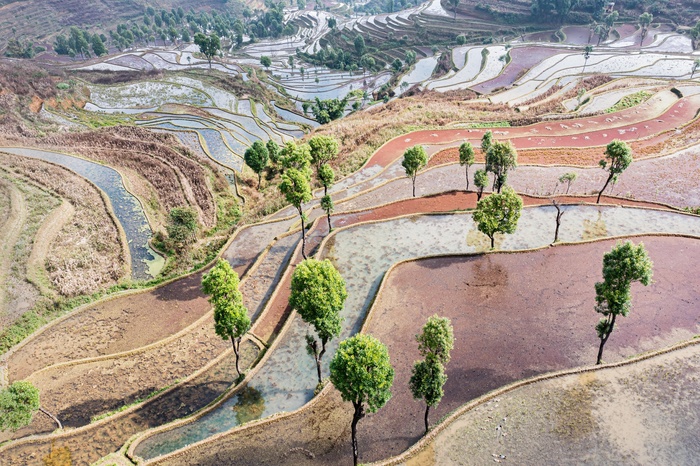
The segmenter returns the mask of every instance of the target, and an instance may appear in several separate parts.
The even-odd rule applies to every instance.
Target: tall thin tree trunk
[[[235,357],[235,363],[237,372],[240,377],[241,374],[239,366],[239,349],[236,344],[235,339],[232,335],[231,340]]]
[[[306,241],[305,234],[305,221],[303,211],[301,205],[298,208],[301,220],[302,245],[302,256],[306,261],[307,257],[305,251],[305,245]]]
[[[424,417],[425,429],[425,433],[427,434],[429,430],[429,420],[428,422],[429,417],[429,413],[430,405],[428,405],[426,404],[425,416]]]
[[[466,190],[468,193],[469,189],[469,175],[468,171],[469,169],[469,165],[466,165],[465,175],[466,177]]]
[[[490,236],[491,245],[491,249],[494,249],[495,247],[495,238],[492,234],[492,236]]]
[[[483,188],[484,187],[480,188],[477,194],[477,202],[479,202],[482,196],[483,192]]]
[[[258,173],[259,180],[258,187],[257,189],[260,190],[261,184],[261,172]]]
[[[357,466],[358,462],[358,449],[356,432],[357,424],[362,417],[364,417],[364,412],[362,403],[353,402],[354,408],[355,408],[352,422],[351,427],[352,442],[353,454],[354,465]]]
[[[52,419],[57,425],[59,429],[62,429],[63,427],[61,423],[58,418],[48,411],[42,407],[40,407],[39,410],[46,415]]]
[[[412,178],[413,190],[413,197],[417,196],[416,195],[415,192],[415,184],[416,176],[415,174]]]
[[[598,204],[600,201],[601,196],[604,191],[607,187],[610,181],[612,180],[613,174],[611,173],[608,178],[605,184],[599,193],[597,199],[596,203]]]
[[[558,237],[560,226],[562,213],[560,207],[556,202],[557,201],[553,201],[553,204],[557,211],[556,220],[556,225],[554,241],[552,242],[556,243],[558,241]]]
[[[601,338],[601,341],[597,357],[597,360],[596,365],[600,365],[601,364],[604,346],[612,332],[614,328],[615,320],[616,316],[614,314],[613,316],[609,332],[608,332],[604,338]]]

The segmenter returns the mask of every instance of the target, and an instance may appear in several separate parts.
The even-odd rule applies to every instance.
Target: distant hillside
[[[243,2],[236,0],[0,0],[0,50],[4,47],[7,39],[13,37],[13,27],[17,38],[32,40],[36,43],[50,44],[58,33],[65,30],[71,26],[90,27],[92,32],[104,32],[115,27],[119,23],[142,17],[148,5],[157,10],[164,9],[168,11],[182,7],[186,12],[192,7],[195,11],[226,10],[241,11]],[[255,7],[262,7],[262,0],[246,0],[245,3]]]

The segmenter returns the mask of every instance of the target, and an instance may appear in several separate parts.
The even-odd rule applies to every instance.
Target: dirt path
[[[56,208],[43,222],[34,238],[32,250],[27,263],[27,276],[29,280],[39,287],[42,293],[50,293],[51,291],[48,285],[44,266],[44,262],[50,249],[51,244],[61,230],[73,217],[75,213],[75,209],[71,203],[64,199],[61,205]]]
[[[0,291],[0,315],[4,316],[7,311],[5,308],[6,292],[5,284],[9,273],[9,268],[13,259],[13,249],[20,235],[23,225],[27,219],[27,208],[24,197],[19,189],[10,181],[0,176],[0,183],[9,195],[10,208],[7,218],[0,227],[0,237],[2,241],[0,244],[0,284],[2,288]]]

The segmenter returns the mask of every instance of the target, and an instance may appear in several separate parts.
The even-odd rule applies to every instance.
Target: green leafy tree
[[[308,259],[301,262],[296,268],[292,276],[289,305],[295,309],[303,320],[313,326],[320,341],[320,347],[316,338],[310,335],[306,336],[308,353],[315,359],[317,369],[318,383],[322,384],[321,361],[326,351],[326,346],[329,341],[340,334],[342,318],[340,316],[340,312],[343,308],[347,294],[344,280],[328,259],[321,261],[313,259]]]
[[[239,288],[239,277],[226,260],[220,258],[217,263],[202,279],[202,291],[209,296],[208,301],[212,304],[214,311],[215,331],[218,336],[225,340],[231,340],[234,353],[237,373],[241,376],[239,364],[240,354],[240,345],[242,338],[250,329],[251,323],[247,310],[243,302],[243,298]]]
[[[511,234],[515,232],[523,205],[522,199],[508,186],[502,193],[493,194],[479,201],[475,210],[472,215],[474,221],[477,225],[478,230],[488,236],[491,241],[491,249],[495,247],[494,235],[497,233],[506,234]]]
[[[561,175],[558,180],[560,184],[561,183],[567,183],[566,195],[567,193],[568,195],[570,188],[571,184],[577,179],[577,174],[574,172],[568,172]]]
[[[258,190],[260,189],[261,183],[261,177],[263,170],[267,167],[269,158],[269,152],[265,144],[260,141],[255,141],[252,146],[245,151],[244,156],[245,163],[258,175]]]
[[[595,311],[603,315],[597,324],[596,329],[600,342],[596,365],[601,363],[604,346],[613,330],[617,315],[627,316],[631,308],[631,282],[639,282],[645,286],[651,283],[653,265],[642,242],[636,246],[630,241],[623,243],[618,243],[610,252],[605,254],[603,258],[603,282],[595,283],[596,299]]]
[[[469,167],[474,164],[475,161],[474,150],[470,142],[464,142],[459,148],[459,162],[461,166],[465,166],[466,186],[466,191],[469,191]]]
[[[362,35],[357,35],[355,39],[354,40],[354,45],[357,55],[361,57],[364,54],[366,45],[365,46],[365,41]]]
[[[403,64],[400,59],[396,58],[392,63],[391,65],[392,69],[396,72],[398,72],[403,68]]]
[[[640,46],[642,45],[646,36],[648,32],[648,28],[653,20],[653,16],[650,12],[646,12],[639,15],[638,23],[642,30],[641,35]]]
[[[166,230],[168,235],[169,241],[175,249],[182,250],[196,241],[197,237],[198,224],[197,219],[197,214],[192,208],[186,207],[177,207],[170,210]]]
[[[326,164],[335,158],[339,150],[338,142],[333,136],[317,135],[309,139],[308,143],[310,148],[311,160],[316,167],[317,171],[317,175],[320,179],[320,169],[322,165]]]
[[[461,0],[449,0],[450,5],[453,7],[454,18],[453,18],[456,22],[456,14],[457,6],[459,5],[460,1]]]
[[[477,170],[474,175],[474,185],[478,188],[477,195],[477,202],[481,199],[484,189],[488,184],[489,179],[486,171],[482,169],[483,170]]]
[[[333,230],[331,220],[331,214],[334,210],[334,204],[331,195],[324,195],[321,200],[321,208],[326,212],[328,224],[328,229],[330,233]]]
[[[504,142],[494,141],[488,149],[485,155],[486,162],[485,167],[486,171],[494,174],[494,190],[500,193],[507,180],[508,171],[513,168],[517,167],[517,152],[509,141]]]
[[[409,385],[415,399],[425,399],[426,407],[424,418],[426,434],[429,429],[429,409],[439,403],[444,394],[443,387],[447,380],[444,367],[450,361],[450,353],[454,346],[453,328],[449,319],[433,315],[424,325],[421,333],[415,336],[419,346],[419,351],[424,360],[415,363]]]
[[[427,165],[427,154],[422,146],[418,145],[405,150],[402,165],[405,170],[407,176],[411,178],[413,187],[413,197],[415,197],[415,181],[419,170]]]
[[[488,130],[490,131],[486,131],[482,137],[481,144],[481,150],[484,156],[485,156],[488,151],[493,143],[493,135],[492,131]]]
[[[315,102],[312,107],[312,112],[316,120],[321,124],[325,124],[342,117],[349,100],[348,95],[342,99],[336,99],[338,98],[322,100],[317,97],[315,98]]]
[[[301,222],[302,248],[302,256],[306,260],[305,245],[306,216],[303,210],[303,204],[310,201],[312,196],[308,171],[304,171],[294,168],[286,170],[282,175],[279,188],[286,200],[296,208],[300,216]]]
[[[391,388],[394,378],[394,370],[391,365],[388,350],[380,341],[370,335],[358,334],[341,343],[330,365],[331,381],[340,393],[344,401],[350,401],[354,408],[351,430],[354,465],[358,464],[357,424],[365,415],[365,408],[370,412],[375,412],[386,404],[391,397]]]
[[[107,50],[102,40],[99,35],[95,34],[92,37],[91,45],[94,55],[99,57],[100,56],[107,54]]]
[[[220,52],[221,48],[220,40],[218,35],[214,33],[208,36],[200,32],[195,33],[194,42],[199,48],[201,53],[207,58],[210,68],[211,69],[212,58]],[[164,41],[164,33],[160,36]]]
[[[279,163],[280,149],[279,145],[272,139],[269,139],[266,144],[267,149],[270,162],[275,165]]]
[[[443,387],[447,380],[444,365],[433,358],[429,358],[415,362],[409,382],[409,387],[414,398],[424,400],[426,404],[426,408],[424,416],[425,430],[426,435],[429,430],[429,411],[431,407],[437,405],[441,400],[444,395],[444,391]]]
[[[309,179],[311,175],[310,166],[311,161],[310,146],[307,144],[297,144],[292,141],[288,141],[280,151],[279,157],[281,165],[285,169],[296,169],[304,173]]]
[[[327,164],[322,164],[318,172],[318,176],[320,181],[324,188],[324,195],[321,201],[321,208],[326,212],[328,223],[328,228],[329,232],[332,231],[331,214],[334,209],[334,204],[332,198],[328,193],[328,189],[333,185],[335,178],[335,174],[332,168]]]
[[[607,145],[605,153],[606,159],[599,160],[599,166],[608,172],[608,176],[606,180],[605,184],[598,194],[597,203],[599,203],[601,196],[611,181],[616,182],[619,176],[633,161],[632,152],[630,147],[626,142],[619,140],[614,140]]]
[[[272,62],[270,57],[268,56],[264,56],[264,55],[260,57],[260,62],[263,67],[268,68],[271,66]]]

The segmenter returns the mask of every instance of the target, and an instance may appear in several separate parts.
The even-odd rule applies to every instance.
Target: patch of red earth
[[[357,429],[361,462],[380,460],[402,452],[422,436],[425,405],[413,399],[408,388],[412,365],[419,357],[414,337],[428,317],[436,313],[452,319],[456,340],[451,360],[447,367],[448,380],[442,402],[430,412],[430,420],[434,422],[469,401],[503,385],[539,374],[594,363],[599,342],[593,329],[598,316],[593,310],[595,281],[600,279],[601,263],[602,255],[615,244],[615,239],[592,243],[558,246],[530,252],[449,257],[421,260],[400,265],[388,277],[384,293],[377,298],[365,329],[388,346],[395,375],[391,399],[385,407],[361,420]],[[350,403],[340,401],[337,392],[332,390],[306,409],[268,425],[241,429],[201,448],[171,459],[172,464],[255,464],[317,464],[340,465],[351,464],[349,426],[353,411]],[[700,323],[700,282],[687,283],[686,274],[697,267],[700,252],[695,239],[670,237],[641,237],[633,240],[644,242],[655,264],[655,282],[648,287],[633,285],[634,307],[628,318],[620,319],[606,347],[603,359],[613,362],[650,349],[661,348],[697,333]]]
[[[652,115],[650,110],[635,107],[611,114],[553,122],[545,122],[523,127],[436,130],[425,130],[409,133],[391,140],[379,149],[369,160],[367,167],[380,166],[385,167],[402,156],[407,148],[420,144],[445,144],[469,141],[477,147],[485,131],[493,131],[495,139],[510,140],[518,150],[527,149],[542,149],[572,147],[583,148],[602,146],[616,139],[631,141],[672,130],[690,122],[695,116],[700,104],[700,95],[680,99],[661,115]],[[635,122],[625,124],[625,120]],[[566,135],[556,136],[559,132]]]
[[[487,94],[492,92],[498,88],[511,86],[524,70],[527,70],[546,59],[551,57],[557,54],[564,53],[563,49],[540,47],[525,46],[511,49],[510,55],[512,59],[503,72],[498,77],[472,87],[473,90],[482,94]]]
[[[521,165],[561,165],[584,166],[597,166],[599,161],[603,156],[604,149],[599,148],[573,148],[569,149],[518,150],[518,163]],[[442,150],[429,159],[428,168],[440,165],[459,161],[459,151],[458,147],[452,147]],[[484,158],[480,149],[475,148],[475,158],[477,163],[484,163]]]
[[[363,222],[393,218],[404,215],[453,211],[471,209],[476,208],[477,194],[472,192],[455,191],[436,195],[404,200],[362,212],[341,214],[332,217],[333,228],[345,227]],[[286,275],[278,285],[276,295],[270,300],[267,310],[256,323],[251,331],[264,341],[269,342],[280,331],[291,311],[288,302],[290,291],[291,273]],[[567,196],[547,198],[538,198],[525,195],[521,195],[525,206],[550,205],[553,199],[557,199],[562,205],[567,204],[594,203],[597,196]],[[325,218],[320,218],[315,225],[307,234],[307,255],[316,248],[327,233],[327,222]],[[627,200],[610,197],[602,195],[601,202],[605,204],[658,208],[668,210],[674,210],[665,206],[648,202]],[[291,269],[302,260],[301,254],[297,253],[291,260]]]
[[[447,368],[448,379],[444,398],[430,418],[435,421],[468,401],[505,384],[539,374],[594,363],[599,343],[594,327],[599,316],[593,310],[595,281],[600,280],[602,257],[615,244],[613,240],[573,246],[560,246],[527,253],[428,259],[399,266],[389,277],[385,293],[377,299],[366,331],[387,344],[396,375],[392,389],[393,397],[382,410],[360,422],[359,439],[363,452],[362,461],[374,461],[402,452],[422,436],[424,404],[413,400],[408,385],[413,362],[419,359],[416,342],[410,336],[417,334],[427,318],[435,313],[451,318],[456,336],[455,348]],[[700,282],[686,280],[688,271],[696,270],[700,255],[697,240],[673,237],[634,238],[635,243],[643,241],[654,263],[654,282],[649,286],[633,285],[634,305],[629,317],[619,319],[605,349],[604,361],[617,361],[651,349],[657,349],[692,337],[700,327]],[[316,460],[330,465],[347,454],[347,447]]]

